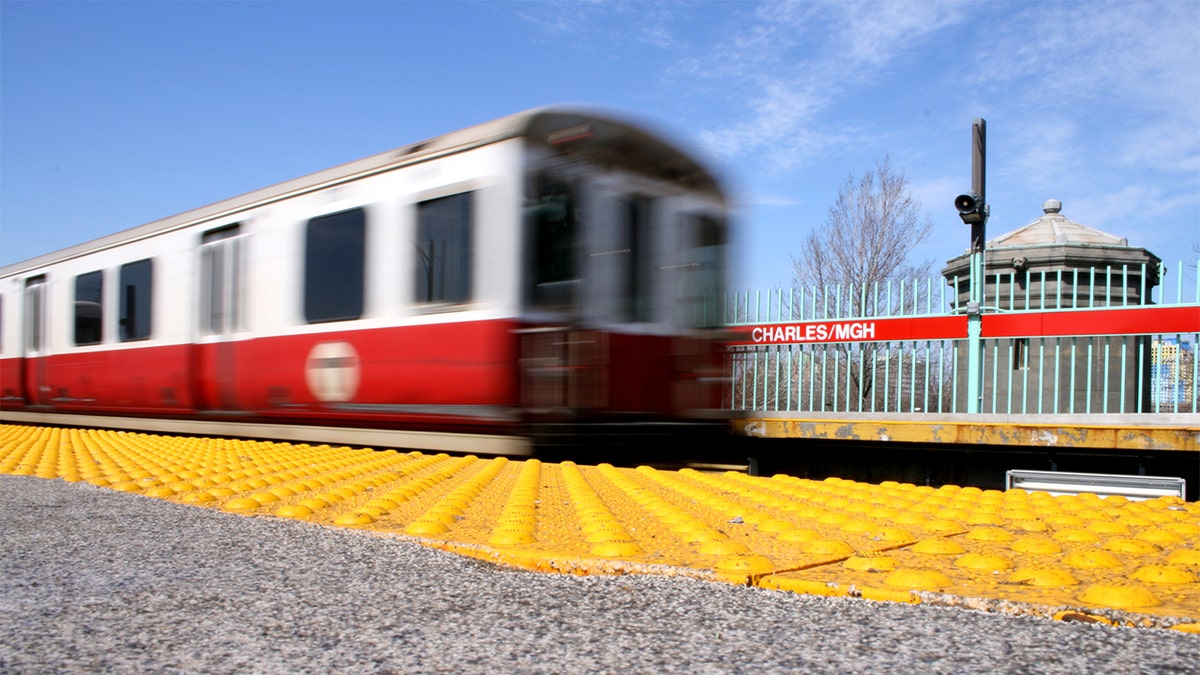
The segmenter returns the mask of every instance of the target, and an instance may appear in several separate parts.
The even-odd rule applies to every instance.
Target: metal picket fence
[[[1122,413],[1197,413],[1200,379],[1194,356],[1200,339],[1200,279],[1182,263],[1171,268],[1119,267],[990,274],[985,276],[982,412],[1007,414]],[[714,318],[741,337],[728,350],[726,408],[733,410],[868,413],[965,413],[965,371],[967,359],[965,335],[943,336],[965,312],[964,280],[953,277],[858,286],[752,291],[731,294],[708,307]]]

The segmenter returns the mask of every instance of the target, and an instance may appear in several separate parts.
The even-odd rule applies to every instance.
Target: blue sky
[[[324,168],[535,106],[557,102],[592,103],[650,121],[720,170],[735,200],[742,235],[732,283],[736,289],[770,288],[790,283],[792,259],[808,229],[823,222],[842,182],[886,157],[907,175],[935,234],[917,255],[941,264],[964,251],[969,234],[953,210],[952,198],[970,187],[969,124],[978,116],[988,121],[989,238],[1040,217],[1042,201],[1056,197],[1071,220],[1119,235],[1169,261],[1195,260],[1192,244],[1200,238],[1200,1],[1152,2],[405,2],[109,3],[0,1],[0,264],[15,262]]]

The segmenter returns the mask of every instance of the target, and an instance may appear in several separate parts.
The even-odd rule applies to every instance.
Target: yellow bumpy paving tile
[[[511,566],[569,573],[647,573],[683,575],[799,592],[905,602],[937,602],[994,610],[1200,631],[1200,506],[1168,498],[1139,502],[1088,495],[1053,497],[1044,493],[1000,492],[950,486],[935,488],[888,482],[876,486],[837,479],[823,481],[713,473],[520,461],[223,439],[177,438],[122,432],[0,425],[0,473],[73,481],[252,516],[289,518],[416,539],[423,544]]]

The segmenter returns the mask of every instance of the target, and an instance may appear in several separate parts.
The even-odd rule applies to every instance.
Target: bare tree
[[[861,294],[852,289],[871,288],[890,280],[926,278],[932,274],[933,260],[927,259],[915,264],[909,261],[910,254],[930,237],[933,222],[927,217],[921,218],[921,204],[912,197],[906,173],[893,169],[886,156],[858,179],[849,176],[842,186],[824,224],[812,230],[803,242],[800,255],[793,258],[794,280],[798,288],[846,287],[855,314],[862,316]]]
[[[932,220],[921,215],[921,204],[912,197],[906,173],[894,169],[886,157],[857,179],[849,176],[843,184],[824,224],[812,230],[802,243],[800,255],[793,258],[793,278],[803,304],[807,293],[809,309],[798,308],[801,314],[810,318],[863,317],[886,311],[909,311],[921,305],[926,286],[915,282],[907,295],[900,291],[901,302],[890,296],[890,282],[912,282],[932,276],[933,259],[911,262],[910,254],[931,236]],[[869,410],[890,408],[902,391],[876,391],[876,381],[889,382],[888,389],[896,389],[889,374],[879,378],[875,372],[899,357],[903,363],[904,347],[898,354],[877,343],[844,343],[821,348],[820,366],[824,382],[826,373],[834,373],[823,394],[825,401],[813,407]],[[911,373],[916,374],[916,344],[909,348]],[[924,374],[930,364],[921,362],[921,380],[929,380]],[[831,288],[838,302],[829,306]],[[818,361],[810,360],[809,368],[818,367]],[[919,379],[910,376],[909,388]]]

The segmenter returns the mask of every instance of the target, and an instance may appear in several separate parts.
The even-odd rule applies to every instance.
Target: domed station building
[[[1043,204],[1044,215],[1022,227],[987,241],[985,245],[983,413],[1005,414],[1089,414],[1145,412],[1151,409],[1150,385],[1152,336],[1042,337],[1037,336],[987,339],[987,314],[1028,311],[1045,311],[1130,306],[1149,304],[1150,292],[1159,282],[1160,258],[1143,248],[1130,246],[1127,239],[1074,222],[1063,215],[1061,201],[1050,199]],[[941,274],[956,292],[957,308],[966,308],[969,298],[970,252],[949,260]],[[961,340],[956,347],[957,410],[966,411],[967,343]]]

